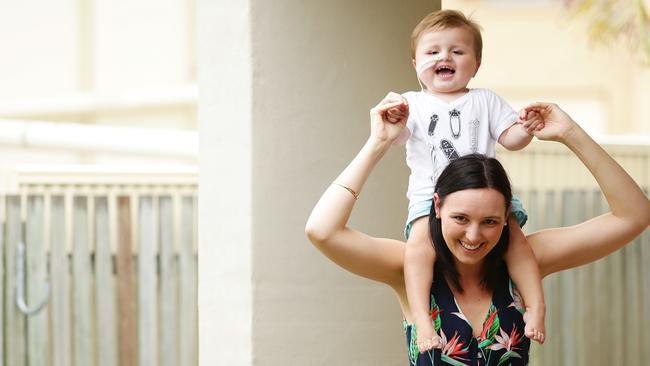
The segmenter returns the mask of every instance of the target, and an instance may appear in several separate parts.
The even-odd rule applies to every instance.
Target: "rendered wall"
[[[3,49],[0,64],[0,127],[6,129],[3,119],[27,121],[70,122],[86,124],[197,131],[196,119],[195,0],[53,0],[49,1],[25,0],[18,2],[4,2],[0,14],[0,43]],[[0,192],[14,189],[8,182],[16,179],[14,172],[18,164],[70,164],[159,165],[168,164],[197,165],[197,157],[176,158],[134,153],[126,154],[103,148],[79,150],[64,146],[65,138],[50,146],[3,140],[0,145]]]
[[[348,274],[321,255],[306,239],[303,226],[318,197],[364,143],[368,132],[368,112],[389,90],[404,91],[417,87],[409,55],[409,32],[422,16],[439,7],[439,2],[425,1],[402,2],[394,1],[351,2],[341,0],[318,2],[292,0],[235,2],[199,0],[199,61],[201,156],[199,247],[200,364],[210,365],[399,365],[407,360],[398,302],[388,287]],[[401,149],[396,149],[387,155],[363,190],[351,225],[374,235],[400,238],[406,213],[405,192],[408,174]]]
[[[584,18],[579,17],[571,18],[561,1],[532,1],[528,2],[472,0],[445,0],[442,7],[457,9],[471,15],[483,28],[484,49],[481,68],[470,86],[493,88],[516,108],[523,107],[526,103],[543,100],[557,102],[573,116],[590,132],[610,134],[650,135],[650,124],[647,117],[650,112],[650,68],[642,66],[623,42],[616,40],[605,46],[589,40]]]

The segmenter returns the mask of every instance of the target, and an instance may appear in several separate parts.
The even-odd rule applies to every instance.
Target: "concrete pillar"
[[[342,271],[310,245],[303,233],[306,218],[321,193],[364,143],[368,132],[368,110],[390,90],[404,91],[418,87],[410,62],[409,33],[422,16],[440,6],[440,1],[389,1],[199,0],[199,119],[201,142],[199,249],[199,344],[201,365],[389,365],[406,363],[406,350],[398,303],[389,288]],[[408,204],[404,196],[408,173],[400,148],[387,155],[364,189],[352,219],[353,226],[373,235],[400,238]]]

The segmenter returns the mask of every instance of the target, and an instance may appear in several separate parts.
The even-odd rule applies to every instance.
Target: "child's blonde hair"
[[[481,28],[479,24],[465,16],[461,11],[445,9],[433,12],[424,17],[413,30],[411,36],[411,50],[412,58],[415,59],[415,52],[419,39],[422,34],[427,32],[452,28],[463,28],[470,32],[474,41],[474,48],[478,62],[482,56],[482,43]]]

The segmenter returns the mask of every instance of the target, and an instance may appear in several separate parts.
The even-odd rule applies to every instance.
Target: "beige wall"
[[[196,117],[195,0],[144,0],[132,1],[96,0],[88,1],[56,0],[48,1],[26,0],[4,5],[0,14],[0,42],[2,49],[0,64],[0,128],[7,125],[3,119],[103,125],[193,131],[197,129]],[[14,171],[18,164],[91,164],[196,165],[197,157],[176,157],[137,153],[137,146],[130,154],[106,149],[75,149],[64,146],[66,138],[36,146],[19,140],[7,141],[0,138],[0,154],[5,158],[0,161],[0,192],[13,189],[3,182],[15,179]]]
[[[587,38],[583,19],[570,19],[560,1],[541,2],[537,5],[521,3],[472,0],[444,0],[443,8],[455,8],[473,16],[484,28],[484,56],[480,71],[471,85],[475,87],[488,87],[494,89],[518,108],[531,101],[542,100],[556,101],[563,106],[593,133],[645,135],[650,144],[650,107],[647,102],[650,98],[650,68],[641,66],[623,45],[617,44],[606,46],[594,44]]]
[[[147,127],[195,128],[194,107],[173,105],[154,108],[111,110],[105,109],[84,113],[55,114],[11,113],[18,105],[43,105],[45,101],[64,103],[66,97],[72,97],[87,91],[98,97],[118,99],[140,91],[145,95],[149,91],[193,83],[195,79],[195,7],[194,0],[139,0],[135,2],[106,0],[84,1],[56,0],[45,3],[35,0],[26,0],[4,7],[0,15],[0,42],[3,46],[3,56],[0,60],[0,117],[19,117],[23,115],[39,119],[91,123],[101,123]]]
[[[306,218],[323,190],[360,148],[368,134],[368,110],[389,90],[406,90],[417,86],[410,63],[408,46],[410,30],[424,14],[436,8],[436,2],[417,1],[406,3],[393,1],[355,2],[342,1],[308,2],[295,0],[234,2],[199,1],[200,103],[201,160],[199,245],[200,283],[200,361],[202,365],[402,365],[407,359],[399,306],[389,288],[357,277],[335,266],[310,245],[303,232]],[[402,154],[397,148],[385,158],[362,193],[352,221],[353,226],[372,234],[400,238],[406,211],[405,193],[407,173]]]

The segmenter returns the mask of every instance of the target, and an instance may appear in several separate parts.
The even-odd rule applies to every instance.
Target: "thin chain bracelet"
[[[352,189],[342,184],[335,182],[334,182],[331,184],[339,186],[343,188],[348,191],[352,195],[355,200],[358,200],[359,194]]]

